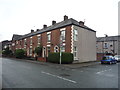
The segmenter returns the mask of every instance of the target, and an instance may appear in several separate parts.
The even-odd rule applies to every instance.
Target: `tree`
[[[41,45],[38,47],[36,47],[34,52],[39,56],[41,57],[42,55],[42,46]]]
[[[2,53],[3,55],[8,56],[12,55],[12,52],[9,48],[8,46],[5,50],[4,48],[4,51]]]

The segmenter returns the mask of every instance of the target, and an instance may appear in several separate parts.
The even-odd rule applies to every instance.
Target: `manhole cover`
[[[71,76],[68,74],[60,74],[60,76]]]

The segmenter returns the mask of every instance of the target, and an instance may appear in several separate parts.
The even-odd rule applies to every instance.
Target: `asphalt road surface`
[[[62,65],[58,67],[58,65],[54,64],[49,65],[28,61],[14,59],[2,58],[2,87],[5,88],[118,88],[118,65],[120,64],[106,65],[101,65],[101,64],[85,67],[78,68],[72,69],[68,68],[64,68]]]

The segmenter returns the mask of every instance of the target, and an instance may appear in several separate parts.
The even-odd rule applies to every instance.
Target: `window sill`
[[[48,42],[46,43],[50,43],[52,42]]]

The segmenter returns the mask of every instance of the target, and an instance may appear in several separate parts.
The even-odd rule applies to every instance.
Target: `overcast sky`
[[[85,25],[91,28],[96,31],[96,35],[97,37],[101,37],[105,35],[103,34],[108,34],[106,35],[110,36],[118,35],[118,1],[120,0],[0,0],[0,41],[7,40],[11,40],[13,34],[18,34],[23,35],[29,33],[31,29],[41,29],[43,26],[43,24],[47,24],[49,27],[52,23],[52,20],[56,20],[54,21],[59,22],[63,20],[63,16],[66,15],[70,18],[72,18],[78,21],[84,21],[85,19]]]

